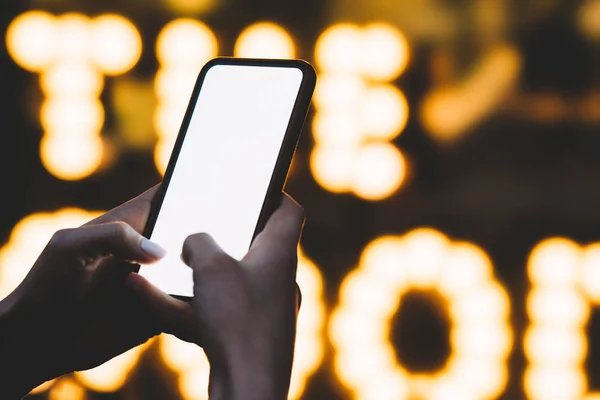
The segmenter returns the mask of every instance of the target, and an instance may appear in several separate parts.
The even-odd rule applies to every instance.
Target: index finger
[[[243,260],[251,262],[265,260],[273,260],[283,262],[287,261],[291,257],[297,257],[297,248],[302,232],[305,220],[303,208],[287,194],[283,193],[281,204],[269,219],[263,231],[255,239],[249,251]]]
[[[139,233],[143,231],[147,222],[153,200],[160,185],[159,183],[138,196],[116,207],[102,215],[90,221],[84,225],[95,225],[110,222],[122,221],[127,223]]]

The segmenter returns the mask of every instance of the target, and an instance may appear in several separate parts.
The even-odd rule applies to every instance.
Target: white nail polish
[[[166,250],[159,245],[155,243],[144,237],[141,240],[140,246],[145,253],[151,257],[159,259],[164,257],[166,254]]]

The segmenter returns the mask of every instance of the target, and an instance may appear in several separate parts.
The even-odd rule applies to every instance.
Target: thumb
[[[197,272],[202,269],[209,268],[212,266],[218,266],[225,262],[229,262],[233,259],[224,252],[212,237],[206,233],[199,233],[187,237],[184,243],[181,257],[183,262]]]
[[[157,244],[149,240],[141,235],[127,223],[118,221],[96,225],[88,225],[73,229],[67,229],[56,232],[50,241],[47,248],[51,254],[69,255],[83,259],[94,259],[104,256],[113,255],[116,260],[143,263],[151,263],[165,256],[166,251]]]

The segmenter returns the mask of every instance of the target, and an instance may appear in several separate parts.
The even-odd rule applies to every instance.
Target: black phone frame
[[[296,59],[264,59],[217,57],[206,63],[200,72],[194,88],[161,184],[152,203],[148,221],[142,234],[149,239],[154,228],[187,132],[206,75],[212,67],[222,65],[291,68],[299,69],[302,73],[302,79],[300,87],[278,156],[252,240],[263,230],[270,216],[276,209],[280,203],[290,166],[298,144],[303,126],[309,109],[316,82],[316,72],[308,62]],[[173,297],[187,302],[191,301],[191,297],[169,294]],[[136,270],[139,271],[139,265]]]

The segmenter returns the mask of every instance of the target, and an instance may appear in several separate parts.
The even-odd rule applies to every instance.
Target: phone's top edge
[[[243,58],[220,56],[210,60],[204,65],[203,70],[207,71],[214,66],[221,65],[233,65],[256,66],[290,67],[300,69],[306,76],[307,74],[312,78],[316,78],[316,72],[310,63],[301,59],[296,59],[248,58]]]

